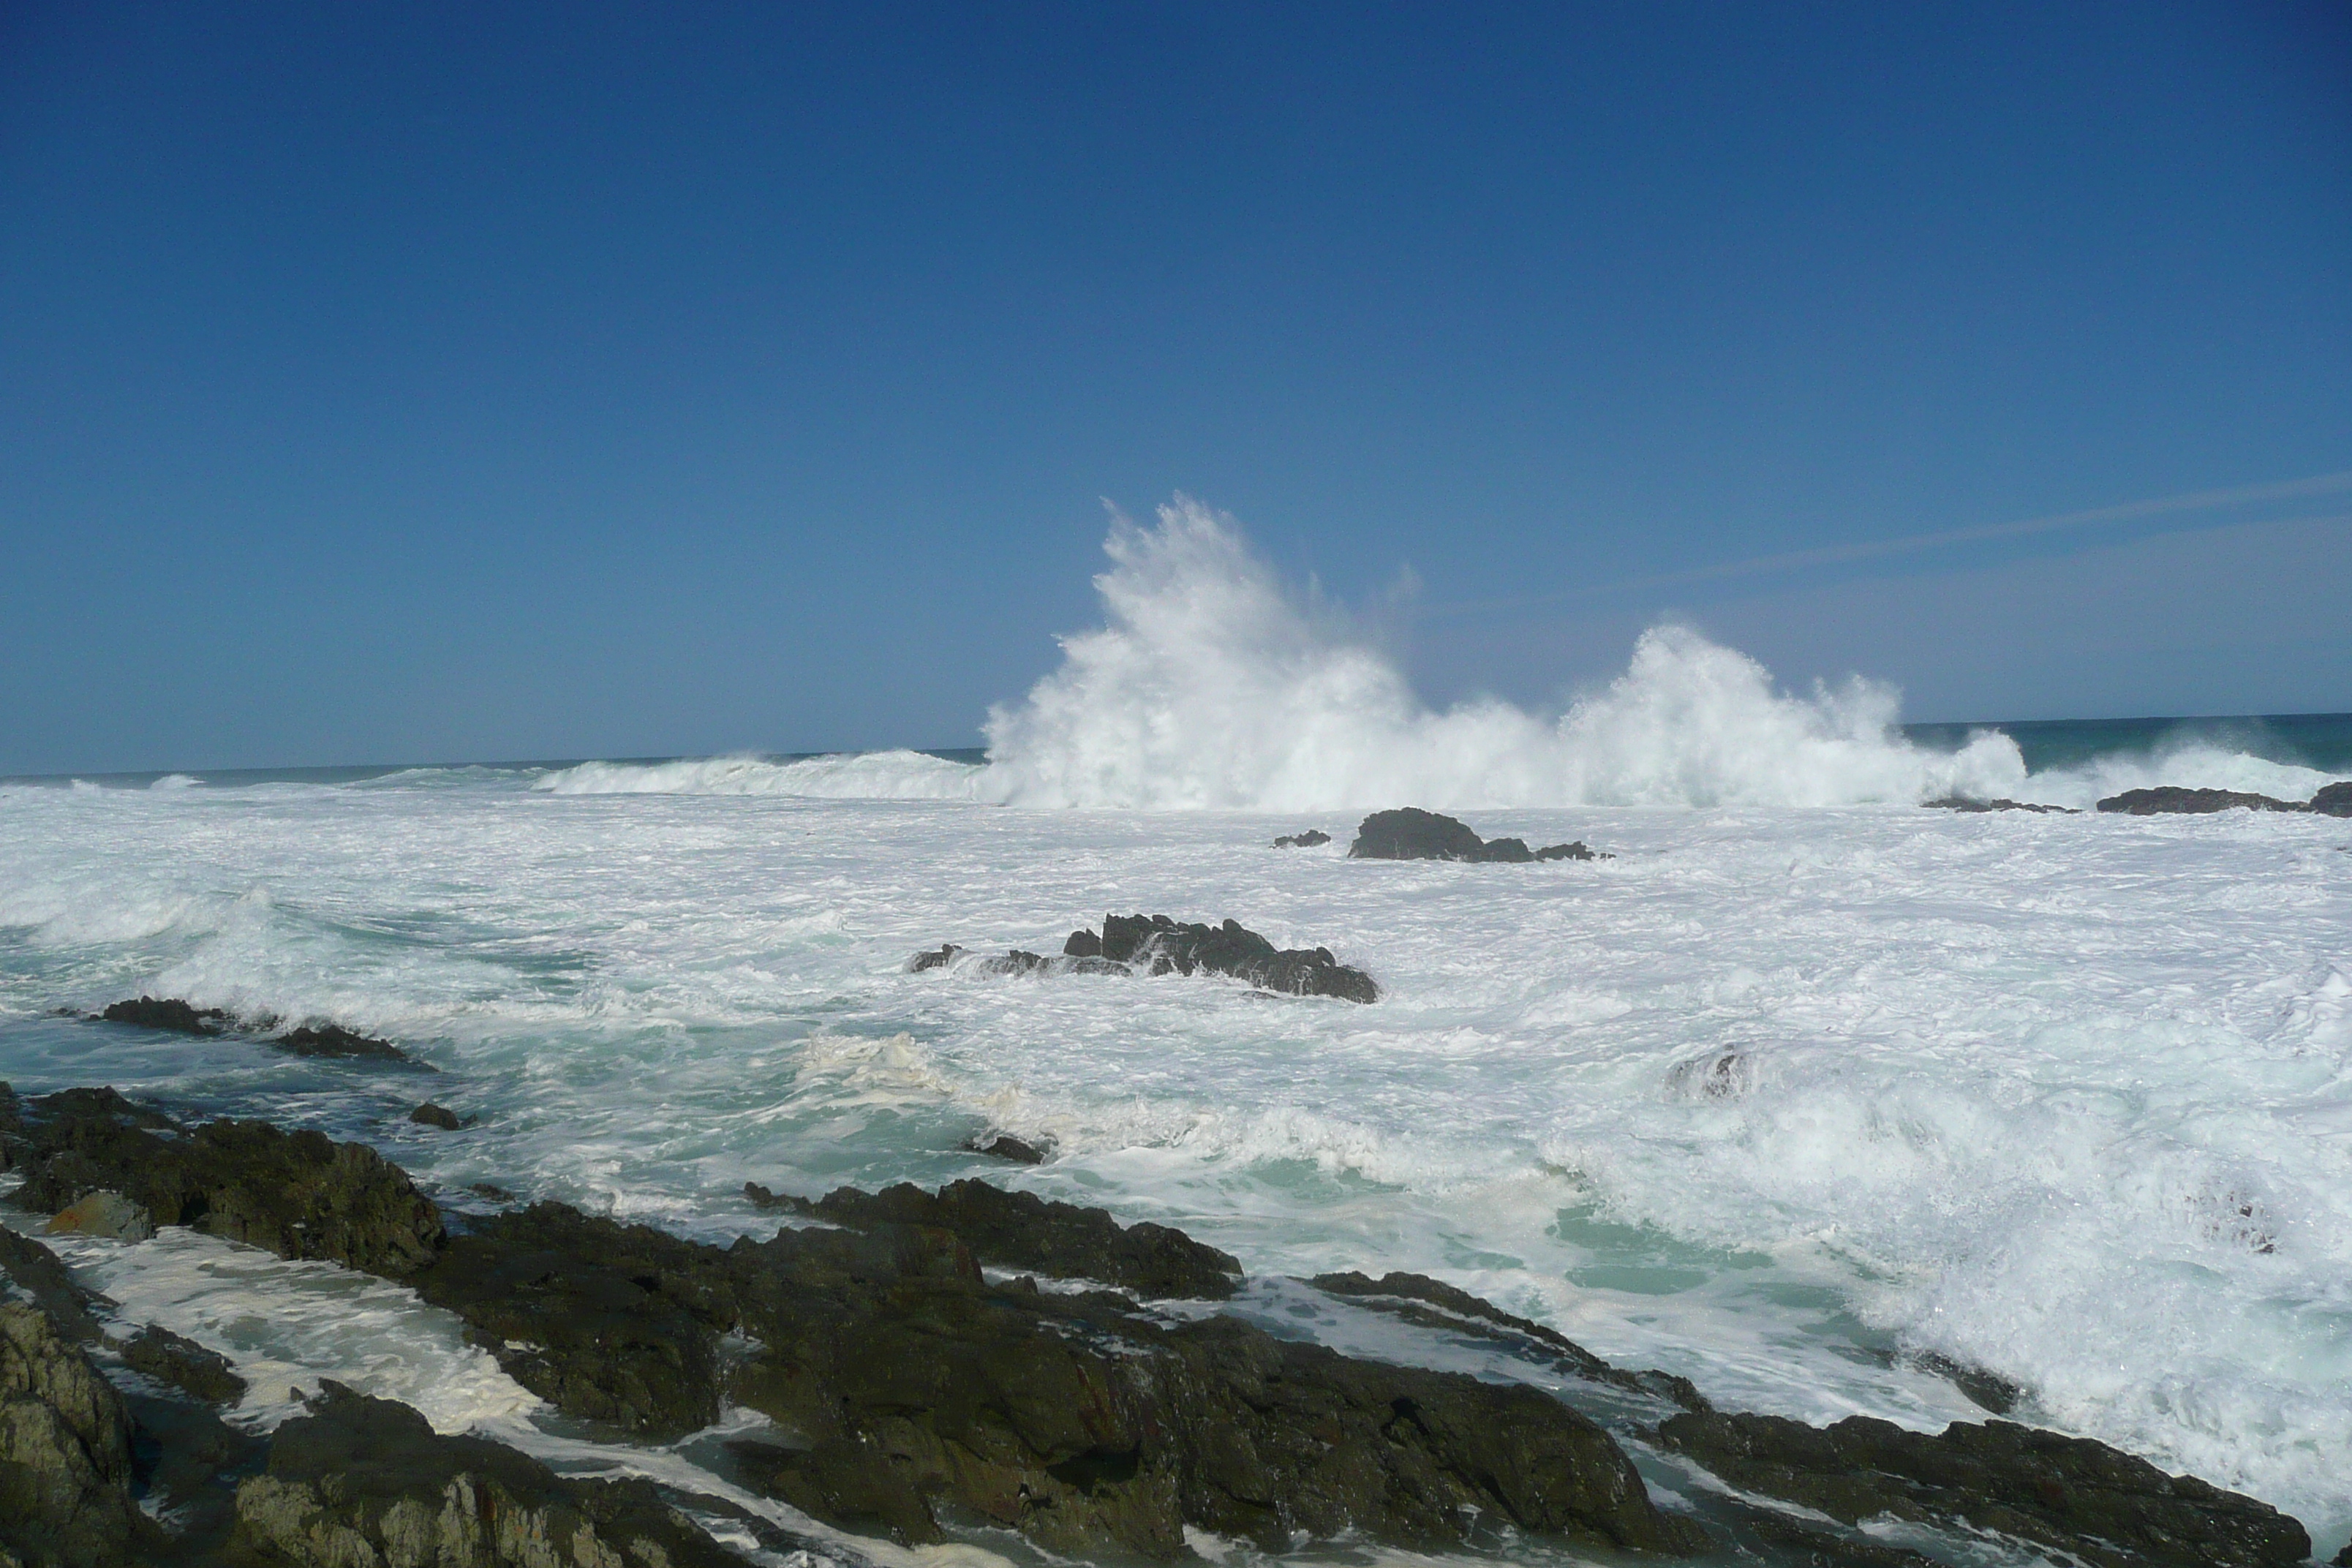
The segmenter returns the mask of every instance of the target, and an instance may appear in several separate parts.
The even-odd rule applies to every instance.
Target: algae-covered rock
[[[321,1258],[395,1279],[410,1274],[434,1258],[445,1236],[438,1212],[402,1171],[362,1144],[333,1142],[317,1131],[285,1132],[265,1122],[219,1121],[188,1130],[107,1089],[77,1090],[22,1102],[15,1160],[26,1179],[9,1201],[35,1212],[56,1212],[99,1190],[115,1193],[145,1208],[157,1225],[184,1225],[295,1258]]]
[[[29,1568],[89,1568],[139,1560],[135,1549],[152,1532],[132,1501],[131,1424],[124,1402],[78,1345],[62,1334],[39,1308],[26,1301],[0,1299],[0,1549]]]
[[[236,1493],[237,1546],[263,1562],[308,1568],[740,1568],[741,1560],[715,1543],[642,1481],[566,1481],[530,1457],[485,1439],[436,1435],[422,1415],[404,1405],[358,1394],[330,1381],[303,1415],[283,1424],[271,1441],[267,1472],[242,1483]]]

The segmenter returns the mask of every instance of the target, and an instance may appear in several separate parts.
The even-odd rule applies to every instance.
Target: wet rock
[[[461,1119],[453,1111],[434,1102],[425,1102],[415,1107],[409,1114],[408,1119],[411,1122],[447,1131],[458,1131],[468,1125],[471,1119]]]
[[[85,1568],[143,1561],[156,1533],[132,1500],[131,1426],[126,1404],[79,1348],[30,1302],[0,1300],[0,1553],[29,1568]]]
[[[99,1016],[102,1020],[157,1030],[208,1037],[225,1033],[233,1022],[225,1010],[217,1008],[198,1009],[180,998],[157,999],[143,994],[134,1000],[126,1000],[108,1005]]]
[[[1006,1133],[1000,1132],[986,1138],[974,1138],[964,1146],[968,1151],[1023,1164],[1033,1165],[1043,1163],[1046,1157],[1045,1150]]]
[[[295,1258],[321,1258],[397,1279],[432,1259],[445,1235],[437,1211],[400,1170],[361,1143],[336,1143],[315,1131],[288,1134],[265,1122],[219,1121],[190,1130],[101,1089],[74,1090],[24,1102],[17,1163],[26,1179],[8,1201],[34,1212],[55,1212],[100,1189],[117,1193],[145,1208],[157,1225],[184,1225]]]
[[[299,1026],[271,1037],[268,1042],[280,1049],[301,1057],[367,1059],[399,1062],[437,1071],[386,1039],[363,1035],[336,1024]]]
[[[560,1204],[541,1203],[524,1210],[477,1219],[449,1241],[434,1264],[409,1280],[427,1301],[455,1312],[514,1379],[574,1416],[610,1424],[635,1436],[666,1440],[709,1425],[719,1416],[720,1388],[713,1340],[733,1319],[722,1293],[714,1302],[697,1277],[709,1270],[713,1253],[657,1231],[592,1218]]]
[[[97,1343],[102,1335],[93,1310],[113,1307],[111,1300],[79,1287],[57,1255],[42,1245],[6,1227],[0,1227],[0,1278],[30,1300],[65,1337],[84,1344]]]
[[[218,1405],[232,1404],[242,1398],[247,1388],[247,1381],[236,1373],[226,1357],[157,1325],[152,1324],[122,1344],[120,1351],[127,1365],[201,1402]]]
[[[1339,964],[1328,948],[1277,950],[1265,938],[1228,918],[1215,928],[1198,923],[1179,923],[1163,915],[1105,916],[1101,935],[1101,958],[1150,974],[1211,973],[1244,980],[1259,989],[1290,994],[1330,996],[1365,1004],[1378,999],[1378,986],[1364,971]]]
[[[305,1025],[271,1035],[279,1022],[272,1016],[241,1019],[220,1008],[197,1008],[182,998],[155,998],[145,995],[110,1005],[96,1016],[100,1020],[170,1032],[211,1037],[235,1032],[265,1037],[265,1043],[297,1056],[392,1061],[437,1071],[387,1040],[364,1035],[338,1024]]]
[[[1507,1312],[1483,1299],[1428,1277],[1394,1271],[1376,1279],[1354,1271],[1319,1275],[1308,1281],[1318,1289],[1420,1325],[1453,1332],[1469,1332],[1509,1343],[1576,1376],[1667,1402],[1689,1412],[1706,1412],[1714,1409],[1687,1378],[1656,1370],[1633,1371],[1618,1368],[1547,1326]]]
[[[1072,1555],[1182,1558],[1186,1526],[1246,1538],[1271,1551],[1345,1533],[1410,1547],[1459,1546],[1501,1522],[1536,1535],[1649,1551],[1696,1545],[1693,1528],[1656,1511],[1622,1451],[1593,1424],[1535,1389],[1351,1360],[1319,1347],[1286,1342],[1229,1317],[1171,1327],[1108,1293],[1072,1295],[985,1284],[951,1232],[899,1225],[866,1233],[788,1229],[768,1243],[740,1242],[728,1256],[744,1330],[760,1347],[732,1382],[730,1396],[804,1436],[810,1457],[779,1464],[771,1485],[804,1507],[921,1542],[946,1508],[1020,1531],[1046,1550]],[[853,1468],[855,1454],[897,1479],[867,1479]]]
[[[1758,1510],[1746,1513],[1742,1521],[1748,1532],[1788,1555],[1781,1559],[1796,1568],[1944,1568],[1938,1560],[1905,1548],[1835,1533],[1802,1521]]]
[[[2096,802],[2097,812],[2141,816],[2165,814],[2210,814],[2233,809],[2298,812],[2313,809],[2305,804],[2288,802],[2257,794],[2206,788],[2193,789],[2173,785],[2127,791]]]
[[[2079,814],[2072,808],[2039,804],[2020,802],[2003,797],[1982,799],[1954,795],[1923,802],[1923,807],[1966,813],[2020,811],[2037,814]]]
[[[844,1187],[815,1202],[777,1196],[761,1188],[746,1187],[755,1201],[857,1230],[898,1224],[949,1231],[982,1262],[1056,1278],[1094,1280],[1155,1299],[1223,1300],[1233,1296],[1242,1271],[1238,1260],[1173,1228],[1146,1222],[1121,1226],[1104,1210],[1083,1207],[967,1179],[944,1185],[935,1194],[906,1183],[872,1194]]]
[[[50,1217],[44,1228],[48,1234],[74,1234],[133,1242],[152,1238],[154,1224],[146,1208],[117,1193],[101,1190],[88,1194]]]
[[[1308,829],[1297,834],[1278,837],[1273,840],[1272,847],[1278,848],[1288,847],[1317,847],[1331,843],[1331,836],[1318,829]]]
[[[517,1201],[515,1194],[493,1184],[486,1183],[475,1183],[468,1185],[467,1190],[474,1194],[494,1202],[511,1203]]]
[[[1177,922],[1166,915],[1106,916],[1101,932],[1083,929],[1070,933],[1059,956],[1050,957],[1020,950],[978,961],[981,972],[994,974],[1078,973],[1123,975],[1207,973],[1240,979],[1261,990],[1286,994],[1328,996],[1366,1003],[1378,999],[1379,986],[1365,972],[1339,963],[1328,949],[1277,950],[1266,939],[1229,919],[1218,926]],[[908,963],[910,972],[951,966],[965,957],[965,949],[950,944],[916,954]]]
[[[265,1562],[301,1568],[371,1568],[376,1564],[443,1564],[483,1568],[739,1568],[741,1563],[640,1481],[597,1482],[562,1479],[534,1458],[483,1438],[436,1436],[423,1415],[404,1405],[362,1396],[330,1381],[303,1415],[283,1424],[271,1440],[267,1473],[243,1482],[236,1493],[237,1546]]]
[[[834,1438],[800,1450],[746,1439],[727,1445],[755,1489],[781,1499],[811,1516],[862,1534],[884,1537],[906,1546],[932,1545],[946,1540],[923,1495],[902,1468],[854,1441]]]
[[[1935,1352],[1919,1352],[1904,1357],[1911,1365],[1948,1381],[1970,1401],[1993,1415],[2007,1415],[2024,1398],[2025,1389],[2013,1380],[1982,1367],[1955,1360]]]
[[[2340,817],[2352,816],[2352,780],[2329,784],[2318,790],[2308,804],[2308,808],[2315,813]]]
[[[1486,841],[1460,820],[1411,806],[1375,813],[1363,819],[1349,852],[1350,858],[1391,859],[1433,859],[1487,863],[1525,863],[1563,859],[1586,860],[1603,858],[1580,841],[1530,851],[1524,840],[1513,837]]]
[[[1742,1489],[1787,1500],[1847,1523],[1880,1517],[2011,1535],[2105,1568],[2260,1568],[2305,1563],[2312,1548],[2302,1525],[2266,1505],[2189,1477],[2169,1477],[2147,1462],[2096,1443],[1998,1421],[1951,1425],[1940,1436],[1916,1433],[1858,1415],[1822,1429],[1778,1416],[1690,1413],[1663,1423],[1659,1439]]]

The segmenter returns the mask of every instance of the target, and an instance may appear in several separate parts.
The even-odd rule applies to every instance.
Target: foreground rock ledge
[[[1691,1554],[1715,1545],[1697,1523],[1656,1509],[1625,1455],[1600,1426],[1533,1387],[1350,1358],[1225,1317],[1172,1321],[1109,1289],[1042,1290],[1027,1277],[991,1281],[980,1261],[1028,1256],[1039,1269],[1231,1289],[1230,1258],[1176,1232],[971,1184],[775,1201],[835,1225],[716,1247],[548,1204],[478,1220],[464,1234],[411,1226],[422,1264],[398,1247],[348,1248],[458,1314],[512,1375],[572,1415],[658,1440],[709,1425],[730,1404],[770,1415],[783,1437],[732,1443],[742,1482],[844,1528],[916,1544],[943,1541],[951,1517],[1015,1528],[1047,1551],[1087,1558],[1183,1559],[1188,1526],[1279,1551],[1346,1535],[1423,1551],[1496,1546],[1498,1528],[1600,1550]],[[1683,1379],[1616,1370],[1549,1329],[1436,1280],[1396,1274],[1321,1277],[1325,1291],[1445,1331],[1470,1331],[1671,1411],[1656,1440],[1739,1489],[1812,1510],[1813,1522],[1721,1496],[1705,1504],[1743,1552],[1758,1542],[1815,1564],[1895,1568],[1928,1559],[1838,1530],[1885,1515],[1960,1533],[1991,1531],[2102,1568],[2271,1568],[2305,1560],[2308,1536],[2277,1510],[2090,1442],[1996,1421],[1924,1436],[1857,1417],[1823,1430],[1773,1417],[1716,1414]],[[236,1549],[252,1560],[320,1565],[406,1562],[616,1568],[727,1562],[652,1489],[562,1481],[495,1444],[434,1436],[412,1411],[331,1389],[236,1496]],[[63,1272],[37,1245],[0,1232],[0,1260],[22,1293],[0,1361],[9,1433],[50,1432],[37,1543],[0,1507],[0,1544],[28,1564],[163,1561],[113,1460],[130,1431],[58,1321],[90,1321]],[[0,1157],[58,1184],[64,1162],[119,1191],[154,1143],[195,1143],[200,1136],[101,1089],[20,1102],[0,1085]],[[285,1133],[209,1152],[208,1192],[282,1179]],[[308,1256],[299,1226],[255,1228],[282,1256]],[[204,1353],[163,1335],[141,1353],[156,1363]],[[326,1165],[370,1169],[337,1144]]]

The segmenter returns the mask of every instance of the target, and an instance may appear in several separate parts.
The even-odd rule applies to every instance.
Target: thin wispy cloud
[[[1588,599],[1630,591],[1740,578],[1902,555],[1958,545],[2031,537],[2158,517],[2225,514],[2266,503],[2352,491],[2352,469],[2288,480],[2198,491],[2011,521],[1780,552],[1549,593],[1456,601],[1423,607],[1418,614],[1430,616]],[[2350,514],[2337,519],[2303,519],[2306,521],[2352,521]]]

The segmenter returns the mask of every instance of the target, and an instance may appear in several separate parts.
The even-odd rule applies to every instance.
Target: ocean
[[[1984,1416],[1935,1359],[1991,1371],[2024,1391],[2017,1417],[2094,1437],[2294,1512],[2329,1556],[2352,1524],[2352,821],[2309,815],[1952,814],[1919,804],[1952,792],[2084,807],[2126,786],[2217,785],[2298,799],[2352,771],[2352,716],[1900,727],[1891,694],[1867,685],[1790,695],[1742,655],[1672,626],[1647,634],[1621,679],[1550,717],[1496,703],[1427,711],[1381,653],[1299,615],[1235,545],[1179,518],[1115,542],[1103,630],[1067,640],[1065,667],[990,721],[991,751],[151,775],[0,784],[0,1075],[23,1093],[103,1082],[187,1112],[257,1116],[372,1142],[463,1212],[480,1182],[716,1240],[773,1229],[740,1195],[747,1180],[792,1194],[972,1176],[1179,1226],[1240,1257],[1255,1282],[1234,1310],[1347,1349],[1406,1353],[1286,1281],[1326,1270],[1425,1272],[1554,1327],[1612,1361],[1684,1373],[1718,1405],[1825,1421],[1861,1411],[1926,1430]],[[441,1429],[500,1433],[566,1465],[694,1478],[702,1449],[602,1446],[552,1418],[439,1313],[383,1282],[172,1231],[151,1244],[62,1244],[123,1310],[225,1351],[255,1384],[238,1418],[267,1426],[322,1376],[416,1404]],[[920,948],[1056,951],[1070,930],[1132,911],[1243,924],[1367,969],[1384,990],[1374,1005],[1266,995],[1220,979],[908,970]],[[440,1070],[291,1058],[243,1037],[172,1037],[60,1016],[143,994],[388,1035]],[[1585,842],[1612,858],[1528,866],[1349,860],[1346,845],[1366,809],[1408,804],[1454,811],[1484,835]],[[993,1131],[1049,1149],[1045,1163],[1015,1167],[965,1150]],[[427,1098],[480,1120],[456,1133],[405,1120]],[[1494,1377],[1538,1374],[1465,1349],[1421,1346]],[[1270,847],[1308,826],[1335,836],[1324,848]]]

